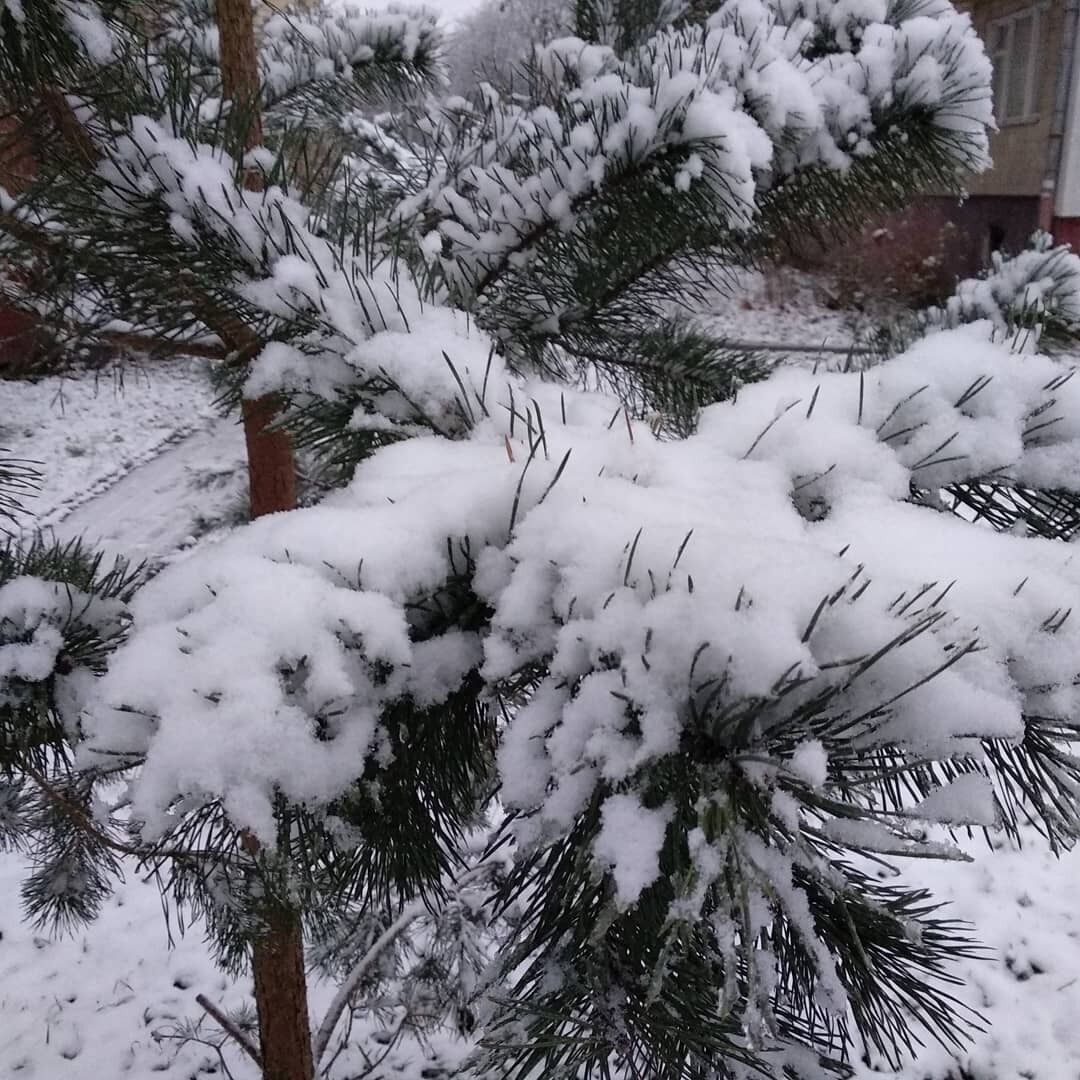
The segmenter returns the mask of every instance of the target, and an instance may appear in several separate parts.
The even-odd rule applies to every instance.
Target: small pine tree
[[[438,32],[428,16],[320,11],[269,19],[255,57],[258,94],[225,77],[224,17],[197,4],[154,10],[26,0],[0,15],[0,63],[17,125],[40,133],[35,184],[1,206],[8,243],[58,269],[24,297],[72,336],[139,338],[150,351],[210,340],[232,402],[273,400],[276,427],[353,479],[322,506],[264,518],[147,583],[82,551],[10,547],[0,565],[0,835],[29,848],[36,866],[24,893],[30,915],[56,924],[92,916],[121,856],[158,867],[167,897],[204,918],[223,966],[255,962],[261,1048],[246,1047],[270,1080],[309,1080],[325,1062],[349,997],[392,963],[396,936],[431,910],[437,947],[408,978],[412,1001],[470,1018],[479,1046],[467,1070],[501,1075],[706,1077],[841,1072],[856,1038],[891,1061],[924,1033],[955,1045],[973,1020],[949,994],[948,962],[973,946],[925,893],[873,875],[875,859],[959,856],[923,826],[1014,828],[1027,815],[1061,846],[1078,831],[1076,572],[1063,543],[973,526],[940,492],[1076,492],[1077,400],[1068,364],[1033,347],[1075,327],[1076,280],[1059,275],[1062,303],[1023,304],[1024,340],[1000,332],[1017,319],[1011,293],[972,289],[912,330],[904,352],[864,372],[777,371],[705,334],[686,317],[707,286],[814,233],[835,233],[986,163],[990,67],[968,20],[942,0],[857,7],[730,0],[707,18],[666,3],[580,3],[574,36],[537,48],[505,96],[487,85],[467,101],[438,99]],[[303,938],[334,968],[345,940],[357,956],[313,1038],[306,1021]],[[123,819],[94,801],[125,780]]]

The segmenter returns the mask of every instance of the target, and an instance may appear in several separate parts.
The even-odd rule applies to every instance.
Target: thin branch
[[[405,907],[399,916],[372,945],[345,978],[334,997],[316,1034],[313,1044],[313,1055],[317,1066],[325,1052],[338,1021],[345,1010],[352,994],[380,954],[412,923],[428,911],[423,902],[416,901]]]
[[[204,994],[198,993],[195,1000],[211,1017],[240,1047],[255,1064],[261,1069],[262,1065],[261,1055],[243,1032],[219,1009]]]
[[[809,345],[798,343],[786,343],[762,341],[742,341],[723,339],[721,343],[724,347],[734,350],[751,352],[816,353],[850,355],[876,355],[881,351],[872,347],[852,345]]]
[[[370,947],[345,978],[334,997],[315,1036],[313,1043],[313,1056],[317,1067],[325,1053],[338,1021],[348,1005],[350,997],[381,953],[406,929],[417,919],[424,915],[428,909],[422,901],[415,901],[405,907],[397,918]],[[454,888],[459,890],[491,869],[490,864],[482,864],[461,875],[454,884]]]
[[[197,357],[215,360],[225,360],[229,354],[225,347],[207,342],[186,341],[176,341],[165,338],[153,338],[134,332],[106,331],[101,336],[111,344],[132,349],[139,352],[174,357]]]
[[[142,864],[158,859],[171,858],[179,861],[202,860],[228,861],[229,856],[226,852],[176,849],[166,849],[156,850],[152,847],[125,843],[116,839],[98,826],[86,812],[56,789],[48,779],[29,762],[20,763],[20,770],[28,776],[49,800],[55,804],[84,834],[94,839],[104,847],[119,854],[135,858]]]
[[[210,302],[193,294],[192,301],[199,317],[225,344],[225,348],[202,343],[177,343],[164,338],[151,338],[137,333],[104,331],[101,336],[117,344],[152,352],[196,356],[223,360],[235,353],[234,362],[245,363],[255,357],[261,346],[261,340],[243,321],[231,314],[220,312]],[[6,232],[39,253],[54,257],[63,257],[65,246],[52,237],[47,230],[24,221],[10,212],[0,212],[0,231]]]

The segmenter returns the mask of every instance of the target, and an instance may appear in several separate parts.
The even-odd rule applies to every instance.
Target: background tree
[[[478,81],[486,81],[504,91],[511,88],[522,63],[528,59],[533,48],[570,33],[573,22],[572,6],[565,0],[490,0],[462,19],[449,36],[447,44],[448,90],[466,97],[474,92]]]

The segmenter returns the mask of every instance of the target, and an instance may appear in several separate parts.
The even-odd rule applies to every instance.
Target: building
[[[1004,245],[1015,250],[1037,226],[1053,233],[1059,241],[1074,243],[1080,250],[1080,46],[1080,0],[972,0],[968,10],[994,64],[994,103],[998,130],[990,139],[994,168],[969,182],[970,198],[955,217],[958,225],[970,222],[986,252]]]
[[[959,276],[971,275],[987,264],[992,250],[1019,251],[1038,227],[1080,250],[1080,0],[967,0],[959,5],[967,9],[994,65],[994,109],[998,129],[991,137],[992,170],[966,179],[967,196],[959,201],[955,195],[925,195],[906,211],[877,224],[841,256],[866,271],[877,260],[879,273],[912,274],[919,267],[932,265],[936,274],[927,274],[929,294]],[[876,244],[879,250],[872,256],[868,249]]]

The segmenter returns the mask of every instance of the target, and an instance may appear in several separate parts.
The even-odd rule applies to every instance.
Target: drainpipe
[[[1063,154],[1064,140],[1071,98],[1074,93],[1080,94],[1080,86],[1074,74],[1076,63],[1077,36],[1080,31],[1080,0],[1066,0],[1063,18],[1063,30],[1050,133],[1047,146],[1047,159],[1039,207],[1039,227],[1047,231],[1052,229],[1055,213],[1055,197]]]

